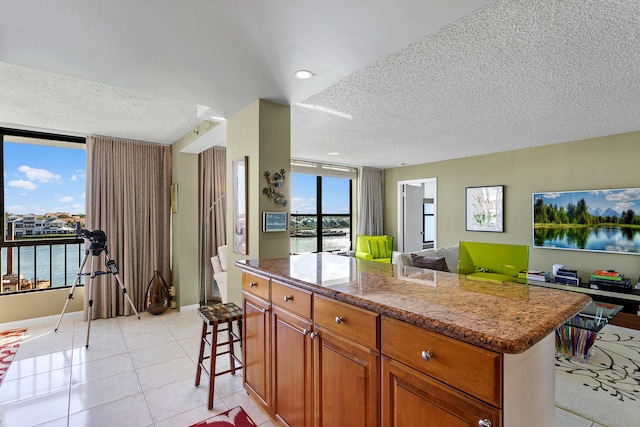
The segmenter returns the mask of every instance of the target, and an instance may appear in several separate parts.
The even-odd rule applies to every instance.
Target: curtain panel
[[[204,301],[206,287],[207,298],[213,294],[213,270],[210,259],[213,256],[217,255],[217,248],[226,244],[226,208],[227,204],[226,185],[226,148],[214,146],[199,154],[199,220],[201,233],[199,239],[199,263],[200,301]]]
[[[384,170],[366,167],[361,167],[359,171],[358,184],[358,211],[357,234],[372,235],[381,235],[383,231],[383,214],[384,192]]]
[[[170,196],[171,174],[171,148],[167,146],[101,137],[89,136],[87,143],[86,229],[101,230],[106,233],[108,256],[116,262],[122,282],[138,311],[144,311],[146,289],[155,272],[159,271],[169,287],[171,278],[170,265],[170,225],[171,207]],[[125,298],[114,274],[104,274],[93,279],[93,319],[134,314]],[[91,260],[95,262],[95,270],[106,271],[104,255],[96,256],[90,255],[85,266],[85,272],[90,271]],[[85,277],[85,319],[87,316],[87,287],[88,277]]]

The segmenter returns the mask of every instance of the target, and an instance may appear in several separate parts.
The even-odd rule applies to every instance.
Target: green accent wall
[[[227,209],[228,275],[228,296],[230,301],[241,304],[241,271],[235,266],[235,262],[242,259],[266,259],[288,257],[290,252],[290,234],[285,232],[269,233],[262,232],[262,213],[266,211],[273,212],[288,212],[289,206],[285,207],[276,203],[270,198],[262,194],[262,189],[268,185],[263,173],[267,171],[274,172],[284,169],[290,173],[290,107],[264,100],[257,100],[227,121],[227,192],[228,196]],[[248,195],[247,239],[248,255],[233,253],[233,191],[232,160],[247,155],[248,173],[247,187]],[[288,200],[290,183],[287,179],[284,188]]]
[[[584,282],[593,270],[601,268],[618,270],[635,283],[640,273],[640,255],[602,253],[582,251],[532,248],[532,193],[537,192],[586,190],[640,187],[640,132],[628,133],[491,154],[389,169],[385,170],[385,192],[384,229],[387,234],[397,234],[398,222],[397,214],[398,181],[426,178],[437,178],[437,214],[436,243],[437,247],[444,247],[463,241],[475,241],[530,245],[530,268],[551,271],[553,264],[559,263],[578,271]],[[465,187],[504,185],[504,207],[505,233],[465,231]],[[635,212],[640,212],[640,206],[633,206]]]

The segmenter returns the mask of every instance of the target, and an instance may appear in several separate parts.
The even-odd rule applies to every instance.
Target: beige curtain
[[[384,170],[366,167],[362,167],[359,171],[358,182],[358,209],[357,234],[372,235],[381,235],[383,232],[383,215],[384,193]]]
[[[199,257],[200,301],[204,301],[205,287],[207,298],[213,295],[213,271],[210,258],[217,254],[217,248],[226,244],[226,206],[227,201],[226,190],[226,148],[215,146],[199,154],[199,219],[201,232],[199,242]]]
[[[87,139],[86,229],[91,230],[101,230],[106,233],[108,256],[115,261],[123,284],[138,311],[144,311],[146,289],[156,269],[170,287],[170,216],[171,148],[166,146],[100,137],[91,137]],[[134,314],[114,274],[104,274],[93,279],[93,319]],[[92,257],[98,270],[107,271],[104,264],[104,257],[90,255],[84,270],[89,270]],[[85,302],[85,318],[87,309]]]

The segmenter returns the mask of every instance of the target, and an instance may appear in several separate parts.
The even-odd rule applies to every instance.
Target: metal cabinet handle
[[[337,316],[335,319],[336,324],[341,324],[343,322],[344,318],[341,316]]]
[[[490,420],[486,419],[481,419],[483,420],[479,420],[478,425],[478,427],[492,427],[492,423]]]
[[[310,334],[310,338],[313,339],[314,339],[319,335],[315,332],[311,332]]]
[[[249,285],[250,288],[253,288],[257,286],[258,284],[255,282],[250,282]]]
[[[292,296],[284,296],[284,302],[293,301],[294,299],[294,297]]]
[[[310,331],[309,330],[305,328],[305,329],[302,330],[302,334],[305,336],[309,334]]]
[[[266,314],[269,310],[269,307],[266,307],[261,310],[262,314]]]
[[[422,350],[421,356],[423,360],[427,361],[431,360],[432,356],[433,356],[432,352],[428,350],[424,350],[423,352]]]

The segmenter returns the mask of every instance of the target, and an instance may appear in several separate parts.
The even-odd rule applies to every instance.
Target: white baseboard
[[[14,329],[24,327],[35,326],[46,323],[57,322],[60,315],[58,313],[57,315],[53,315],[36,318],[26,319],[10,322],[0,324],[0,330]],[[81,319],[83,316],[83,311],[77,311],[64,314],[64,319]]]

